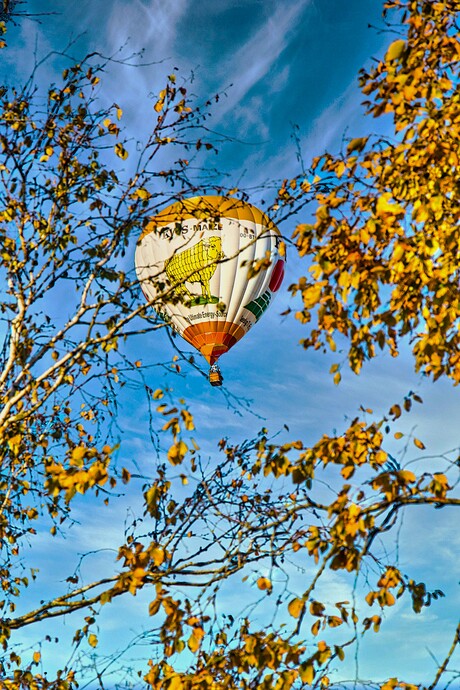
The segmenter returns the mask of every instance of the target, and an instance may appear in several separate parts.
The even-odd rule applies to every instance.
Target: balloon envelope
[[[284,259],[279,255],[280,232],[265,214],[249,203],[221,196],[199,196],[176,202],[151,219],[138,241],[135,259],[137,275],[147,301],[161,299],[161,306],[154,305],[171,327],[202,354],[211,365],[245,335],[264,313],[281,284],[284,273]],[[250,277],[248,271],[255,262],[260,262],[261,269]],[[169,301],[160,296],[168,289]]]

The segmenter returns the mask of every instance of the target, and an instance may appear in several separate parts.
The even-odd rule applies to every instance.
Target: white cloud
[[[293,32],[298,28],[301,16],[306,7],[310,4],[310,0],[303,0],[292,5],[279,4],[275,12],[269,18],[247,42],[236,51],[231,59],[221,66],[222,79],[219,91],[223,90],[234,80],[234,85],[228,92],[228,97],[222,103],[218,111],[219,120],[238,105],[242,103],[248,93],[257,83],[261,81],[288,45]],[[274,87],[279,90],[281,81],[285,83],[289,74],[289,69],[286,65],[276,81]]]
[[[111,102],[115,99],[124,110],[123,124],[128,132],[134,132],[136,138],[142,138],[142,134],[151,128],[153,120],[152,104],[148,99],[149,94],[158,92],[163,87],[166,76],[173,69],[178,24],[187,10],[188,0],[151,0],[147,3],[140,0],[133,0],[127,9],[126,3],[120,0],[110,4],[110,10],[104,24],[105,34],[99,37],[101,44],[98,49],[118,59],[125,59],[134,53],[143,52],[142,57],[136,57],[131,61],[135,66],[112,63],[103,81],[105,95]]]
[[[137,0],[132,0],[127,8],[126,3],[121,0],[111,3],[111,13],[108,20],[106,39],[109,50],[116,50],[129,38],[129,46],[136,50],[145,49],[147,59],[161,60],[171,56],[176,35],[177,24],[187,9],[188,0],[151,0],[147,3]]]
[[[11,83],[18,87],[18,79],[20,83],[31,74],[36,64],[46,55],[52,52],[53,47],[46,35],[44,30],[34,23],[25,21],[20,26],[18,39],[14,41],[9,41],[10,44],[7,50],[3,51],[1,58],[5,63],[9,65],[9,69],[3,71],[4,83]],[[50,61],[46,61],[41,67],[38,74],[39,78],[46,83],[50,82],[55,78]]]

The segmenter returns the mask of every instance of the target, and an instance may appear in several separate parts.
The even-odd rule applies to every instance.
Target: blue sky
[[[226,92],[215,108],[211,123],[215,132],[234,138],[223,145],[219,157],[210,154],[209,164],[227,172],[226,179],[250,188],[270,179],[288,177],[299,171],[292,128],[297,125],[304,159],[341,147],[343,136],[358,136],[376,127],[375,121],[363,119],[357,82],[357,70],[383,51],[391,37],[368,26],[379,26],[381,3],[362,0],[213,0],[29,0],[25,5],[30,12],[53,13],[37,22],[25,20],[8,34],[9,49],[2,54],[2,80],[11,84],[29,73],[35,53],[40,57],[75,40],[70,52],[77,58],[94,49],[111,55],[125,44],[124,55],[144,49],[140,68],[112,65],[103,80],[101,99],[117,102],[123,109],[126,135],[135,138],[148,128],[152,110],[149,94],[162,88],[165,76],[176,66],[184,77],[194,74],[190,89],[201,99],[215,92]],[[211,457],[219,438],[227,436],[236,441],[256,433],[262,423],[275,432],[288,423],[291,435],[312,443],[325,433],[344,428],[346,419],[354,417],[361,404],[381,414],[410,390],[418,390],[426,402],[401,424],[403,432],[416,428],[431,457],[458,446],[458,391],[445,383],[432,384],[413,373],[409,356],[403,353],[397,361],[383,356],[365,366],[359,378],[344,370],[341,386],[334,386],[328,373],[333,357],[304,352],[298,343],[304,331],[293,319],[279,316],[288,306],[295,307],[286,288],[304,268],[291,251],[284,288],[260,324],[221,361],[229,395],[250,400],[250,411],[229,409],[225,395],[213,389],[191,368],[183,379],[152,367],[151,388],[169,384],[189,401],[195,414],[201,449]],[[451,595],[417,617],[401,603],[391,610],[380,634],[361,644],[360,675],[364,678],[404,675],[419,681],[435,670],[432,656],[443,653],[455,629],[458,606],[458,536],[453,515],[446,511],[411,513],[405,519],[401,534],[400,561]],[[81,521],[68,540],[57,539],[51,551],[45,531],[39,539],[37,556],[50,587],[67,576],[76,553],[104,548],[108,542],[121,543],[126,510],[136,504],[136,496],[128,495],[117,510],[99,511],[83,500],[76,508]],[[145,467],[156,460],[145,432],[147,413],[145,402],[129,390],[124,396],[120,421],[122,443],[120,461],[134,457]],[[145,625],[146,597],[118,603],[106,615],[99,639],[110,649],[132,637]],[[170,360],[174,352],[163,333],[154,339],[136,344],[145,363]],[[41,85],[58,77],[61,62],[54,56],[38,71]],[[113,558],[113,553],[102,551],[87,559],[88,577]],[[68,639],[76,626],[70,618],[61,625],[47,626],[46,631]],[[327,591],[345,594],[349,586],[338,574],[329,575]],[[289,237],[296,222],[310,217],[308,208],[300,217],[288,221],[279,229]],[[50,672],[58,660],[51,646],[43,655]],[[30,629],[24,632],[24,641],[36,641],[44,632]],[[345,673],[353,675],[354,666],[347,666]]]

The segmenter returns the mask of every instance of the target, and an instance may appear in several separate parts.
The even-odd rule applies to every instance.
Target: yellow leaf
[[[322,616],[324,612],[325,608],[325,606],[322,602],[316,601],[312,601],[310,605],[310,611],[311,615],[318,616]]]
[[[299,598],[295,598],[289,603],[288,607],[288,611],[291,616],[298,619],[301,613],[304,608],[304,604],[303,600]]]
[[[41,654],[39,651],[35,651],[33,655],[33,662],[37,664],[39,663],[41,658]]]
[[[78,446],[73,449],[72,454],[72,460],[77,462],[83,459],[85,456],[87,452],[87,448],[84,446]]]
[[[337,627],[343,624],[343,620],[340,617],[336,616],[328,616],[327,620],[328,626],[332,628]]]
[[[183,460],[188,450],[188,445],[182,440],[177,443],[172,445],[169,450],[167,455],[168,459],[171,463],[171,464],[176,465],[180,464]]]
[[[389,591],[386,591],[385,595],[385,599],[386,603],[388,606],[392,606],[394,605],[396,600],[395,599],[394,595]]]
[[[376,593],[372,591],[371,591],[366,595],[365,600],[369,606],[372,606],[376,598]]]
[[[444,199],[444,197],[440,195],[435,195],[437,196],[433,196],[430,200],[430,207],[431,207],[433,211],[438,212],[442,211]]]
[[[331,336],[327,334],[326,337],[326,339],[332,352],[335,352],[337,348],[336,344],[332,337]]]
[[[345,465],[341,470],[341,474],[345,480],[349,478],[354,474],[355,470],[355,466],[353,465]]]
[[[303,302],[306,308],[310,308],[316,305],[320,299],[322,290],[322,284],[315,284],[307,288],[302,292],[302,296]]]
[[[149,615],[151,616],[155,615],[158,611],[160,607],[161,603],[161,599],[157,598],[149,604]]]
[[[188,430],[193,430],[195,429],[193,421],[193,417],[189,411],[185,410],[181,410],[181,416],[184,422],[185,428]]]
[[[160,547],[156,547],[152,550],[151,555],[152,559],[155,565],[158,566],[160,565],[164,562],[165,558],[165,554],[164,550]]]
[[[394,404],[391,408],[390,407],[389,414],[393,415],[394,419],[396,419],[400,417],[402,413],[401,408],[398,404]]]
[[[412,483],[416,481],[416,475],[412,472],[408,470],[402,470],[398,472],[398,477],[400,477],[403,481],[408,483],[412,482]]]
[[[9,439],[8,440],[8,445],[10,449],[15,454],[17,454],[19,449],[21,438],[22,437],[18,434],[17,434]]]
[[[264,590],[271,591],[272,587],[272,584],[269,578],[261,577],[257,579],[257,585],[260,590]]]
[[[199,627],[198,628],[194,628],[192,634],[189,639],[187,643],[188,647],[189,647],[190,651],[195,652],[198,650],[201,644],[201,641],[204,635],[204,630]]]
[[[405,215],[405,211],[403,207],[396,203],[391,203],[391,195],[388,193],[384,193],[378,198],[376,208],[376,212],[379,216],[391,214],[397,216]]]
[[[319,654],[318,657],[318,662],[320,665],[324,663],[328,660],[331,655],[331,651],[330,649],[324,640],[320,640],[317,645]]]
[[[398,682],[396,678],[393,678],[381,685],[380,690],[395,690],[395,689],[399,683]]]
[[[406,46],[405,39],[397,39],[390,45],[385,56],[385,60],[388,61],[397,60],[402,56]]]
[[[334,650],[340,660],[343,661],[345,657],[345,654],[342,647],[340,646],[336,646],[335,645]]]
[[[368,137],[363,137],[361,138],[355,138],[350,141],[347,147],[347,154],[349,155],[351,152],[356,151],[361,151],[367,143]]]
[[[114,148],[115,152],[117,156],[124,160],[126,160],[129,154],[128,153],[121,143],[117,143]]]
[[[342,176],[345,171],[346,167],[344,162],[342,161],[338,161],[335,168],[335,173],[338,178],[342,177]]]
[[[94,634],[90,634],[88,638],[88,642],[91,647],[96,647],[98,643],[98,639],[96,635]]]
[[[133,196],[136,196],[141,199],[147,199],[151,197],[151,195],[149,191],[144,188],[138,188],[133,194]]]
[[[311,631],[314,636],[315,636],[318,634],[321,624],[321,619],[318,619],[311,627]]]
[[[423,450],[425,449],[425,446],[422,441],[415,437],[413,441],[415,446],[420,449]]]
[[[301,665],[299,671],[300,669],[300,677],[303,683],[310,685],[313,683],[315,673],[314,668],[312,663],[306,663]]]
[[[392,257],[392,261],[397,262],[404,256],[406,249],[405,251],[405,246],[399,243],[397,244],[396,244],[393,250]]]

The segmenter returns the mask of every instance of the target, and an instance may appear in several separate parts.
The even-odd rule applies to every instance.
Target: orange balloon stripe
[[[189,198],[176,202],[159,212],[156,216],[152,216],[139,239],[152,232],[171,223],[180,222],[190,218],[198,220],[211,218],[218,216],[240,220],[248,220],[263,225],[271,231],[280,236],[280,232],[276,226],[266,214],[251,204],[238,199],[214,195],[208,195]]]
[[[245,335],[246,331],[239,325],[228,321],[216,321],[201,322],[187,327],[181,335],[185,339],[202,354],[211,365],[215,363],[220,356],[226,352]]]

